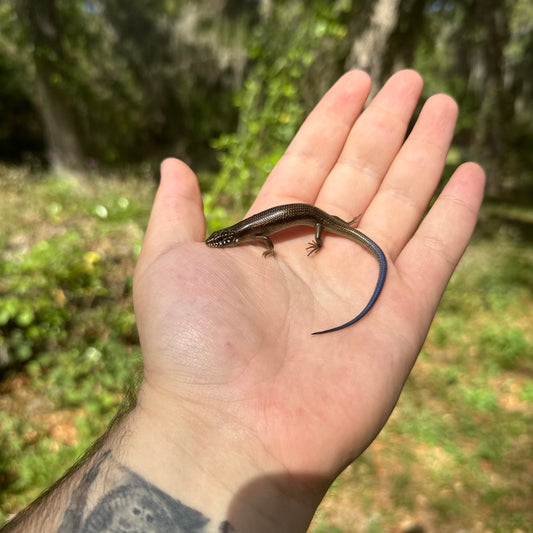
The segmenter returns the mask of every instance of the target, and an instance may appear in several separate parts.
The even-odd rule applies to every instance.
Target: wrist
[[[175,408],[167,395],[151,388],[145,383],[141,389],[136,407],[114,423],[82,463],[7,526],[6,532],[20,532],[38,529],[44,533],[69,533],[73,531],[130,531],[139,530],[170,531],[177,530],[213,532],[305,532],[328,485],[328,479],[307,473],[291,472],[269,456],[259,441],[222,413],[192,405],[188,410],[184,400]]]
[[[267,455],[260,441],[222,413],[181,402],[179,410],[172,406],[167,395],[143,383],[137,406],[128,417],[126,434],[118,451],[118,460],[168,495],[209,518],[210,522],[206,531],[219,531],[218,525],[227,520],[237,531],[305,531],[328,485],[328,481],[305,473],[292,473]]]

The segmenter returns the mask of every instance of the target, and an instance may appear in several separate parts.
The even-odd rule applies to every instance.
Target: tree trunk
[[[505,90],[504,75],[504,49],[509,39],[508,15],[505,3],[498,0],[492,0],[488,2],[475,2],[478,19],[483,30],[483,38],[481,44],[481,54],[483,65],[483,81],[482,100],[475,132],[473,147],[473,152],[480,160],[484,161],[487,173],[487,192],[492,195],[498,195],[505,184],[505,164],[508,134],[507,125],[512,122],[513,108],[512,95]]]
[[[374,87],[378,86],[385,76],[384,69],[387,50],[389,40],[397,25],[401,0],[380,0],[369,3],[368,8],[373,4],[373,10],[368,21],[358,17],[357,29],[350,32],[355,36],[346,64],[346,68],[360,68],[366,70],[376,83]]]
[[[76,124],[76,117],[70,107],[68,90],[69,78],[65,75],[69,62],[63,47],[61,29],[54,0],[19,0],[17,6],[20,19],[27,26],[33,50],[33,59],[35,68],[36,90],[35,95],[37,107],[40,111],[45,129],[45,133],[49,161],[54,170],[62,172],[74,171],[82,167],[84,162],[82,140]]]

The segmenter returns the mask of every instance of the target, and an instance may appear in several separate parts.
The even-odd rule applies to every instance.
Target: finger
[[[161,165],[161,181],[153,205],[143,245],[142,256],[152,256],[160,254],[179,243],[204,240],[205,236],[205,219],[203,213],[203,205],[198,182],[194,173],[186,164],[176,159],[165,159]]]
[[[426,102],[411,133],[394,160],[374,200],[365,215],[360,227],[364,228],[367,221],[371,223],[374,234],[387,248],[390,255],[396,257],[418,226],[424,214],[438,184],[442,173],[453,134],[457,116],[457,106],[454,100],[446,95],[435,95]]]
[[[354,125],[338,161],[320,192],[317,202],[327,210],[328,208],[349,219],[363,212],[374,196],[388,169],[405,139],[405,135],[413,112],[420,96],[423,84],[422,79],[419,74],[411,70],[404,70],[393,75],[378,93]]]
[[[314,203],[322,184],[338,159],[355,120],[363,107],[370,88],[370,79],[367,74],[361,71],[351,71],[344,75],[324,96],[302,125],[298,133],[264,184],[252,210],[257,211],[280,203],[297,202]]]
[[[475,163],[466,163],[457,169],[439,196],[419,228],[399,256],[396,265],[405,281],[412,288],[411,294],[417,294],[417,301],[421,306],[421,312],[432,318],[439,300],[454,269],[466,248],[475,226],[482,200],[485,180],[484,171]],[[426,289],[421,292],[421,286]]]

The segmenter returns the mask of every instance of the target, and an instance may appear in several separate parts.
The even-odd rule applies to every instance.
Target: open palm
[[[144,389],[158,392],[179,419],[200,419],[216,433],[237,437],[262,468],[315,473],[331,480],[343,466],[357,456],[381,429],[392,409],[423,342],[443,290],[470,237],[482,197],[483,173],[477,165],[465,164],[456,171],[425,218],[426,210],[440,177],[455,125],[456,106],[451,98],[440,94],[427,100],[411,133],[404,138],[423,85],[417,73],[407,70],[394,75],[362,113],[371,84],[363,72],[349,72],[322,98],[264,185],[249,214],[280,204],[299,202],[313,204],[348,221],[361,214],[359,229],[378,243],[388,257],[389,269],[383,292],[371,312],[355,325],[334,333],[312,337],[311,332],[336,326],[359,314],[375,287],[378,269],[375,259],[351,240],[325,233],[322,251],[308,258],[304,247],[312,238],[311,228],[296,228],[273,235],[277,255],[265,258],[256,244],[218,250],[205,247],[205,223],[198,183],[191,170],[178,160],[166,160],[162,167],[162,178],[135,277],[135,305],[145,364]]]

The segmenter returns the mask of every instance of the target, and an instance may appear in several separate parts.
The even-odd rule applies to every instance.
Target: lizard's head
[[[205,240],[206,244],[211,247],[215,247],[219,248],[224,247],[230,247],[235,246],[240,242],[234,231],[227,229],[222,229],[214,232]]]

